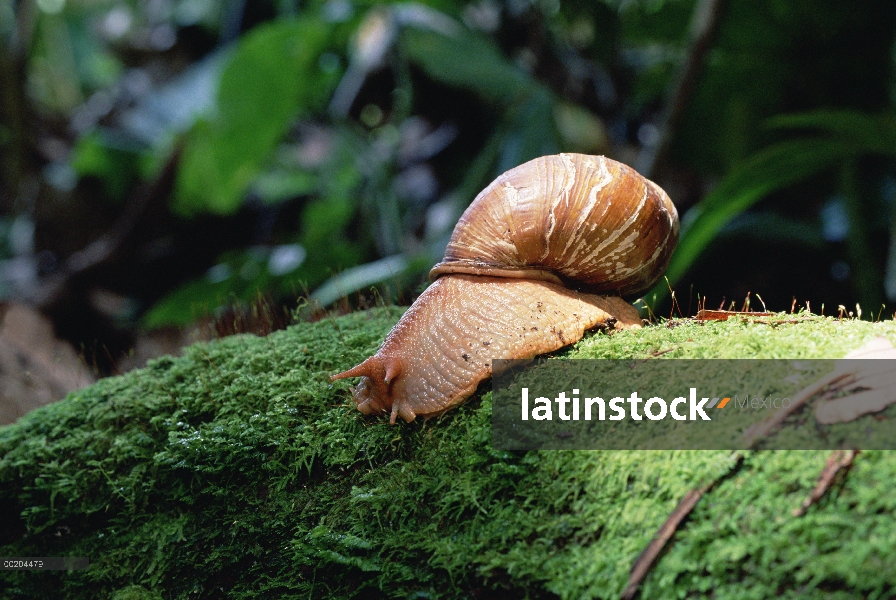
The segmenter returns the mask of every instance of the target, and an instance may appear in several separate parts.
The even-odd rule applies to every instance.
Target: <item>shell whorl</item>
[[[537,158],[504,173],[480,193],[464,213],[455,228],[443,260],[429,272],[432,279],[451,273],[461,273],[544,280],[582,288],[592,293],[616,293],[624,297],[633,297],[651,288],[665,272],[678,239],[679,226],[676,208],[661,188],[626,165],[605,157],[576,154],[561,154]]]

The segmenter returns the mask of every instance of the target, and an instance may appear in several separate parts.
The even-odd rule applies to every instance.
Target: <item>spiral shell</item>
[[[651,288],[665,272],[678,238],[678,218],[676,209],[664,191],[629,167],[606,157],[577,154],[562,154],[538,158],[506,172],[482,191],[464,213],[455,228],[443,260],[430,271],[431,278],[452,273],[484,274],[507,277],[546,280],[595,293],[611,293],[631,298]]]
[[[360,376],[362,382],[352,390],[355,404],[365,414],[390,413],[393,424],[398,416],[409,422],[420,416],[427,418],[444,412],[470,396],[482,380],[492,375],[492,359],[527,359],[578,341],[586,330],[602,324],[629,329],[641,326],[637,310],[618,296],[633,296],[650,288],[664,273],[678,239],[677,211],[663,190],[627,166],[607,158],[574,154],[540,157],[504,173],[477,196],[455,227],[444,258],[429,274],[435,281],[400,319],[376,354],[355,367],[331,377],[332,380]]]

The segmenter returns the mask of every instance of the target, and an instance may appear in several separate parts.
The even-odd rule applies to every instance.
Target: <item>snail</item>
[[[391,424],[400,416],[406,421],[439,415],[469,398],[482,380],[492,376],[492,358],[529,359],[578,341],[586,330],[602,325],[620,329],[640,327],[639,312],[623,298],[633,298],[652,287],[666,269],[677,241],[679,228],[676,208],[663,190],[630,167],[603,156],[562,154],[537,158],[505,172],[480,193],[462,215],[453,232],[442,261],[429,272],[432,283],[401,318],[375,354],[353,368],[332,376],[331,380],[361,376],[360,384],[352,389],[354,403],[363,414],[390,413]]]

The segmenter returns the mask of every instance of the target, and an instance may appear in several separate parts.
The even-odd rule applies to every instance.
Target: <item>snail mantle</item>
[[[561,154],[537,158],[502,174],[476,197],[455,226],[443,260],[429,272],[434,282],[405,313],[373,356],[351,369],[332,376],[331,380],[361,376],[360,383],[352,389],[354,403],[365,414],[388,413],[393,424],[400,415],[406,422],[438,415],[468,399],[482,380],[492,376],[492,359],[529,359],[578,341],[588,329],[612,323],[618,329],[641,327],[637,310],[626,301],[651,288],[664,274],[678,240],[679,226],[677,212],[666,192],[628,166],[603,156]]]

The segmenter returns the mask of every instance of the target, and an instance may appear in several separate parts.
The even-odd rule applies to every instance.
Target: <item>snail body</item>
[[[492,375],[491,359],[528,359],[578,341],[585,331],[602,324],[613,324],[617,329],[641,326],[637,310],[621,298],[632,297],[650,288],[664,273],[678,239],[677,210],[661,188],[625,165],[604,157],[572,154],[536,158],[501,175],[478,195],[457,223],[442,261],[429,272],[434,282],[400,319],[376,354],[355,367],[333,376],[331,380],[360,376],[362,381],[353,391],[353,399],[361,413],[390,413],[390,421],[436,416],[466,400],[482,380]]]

